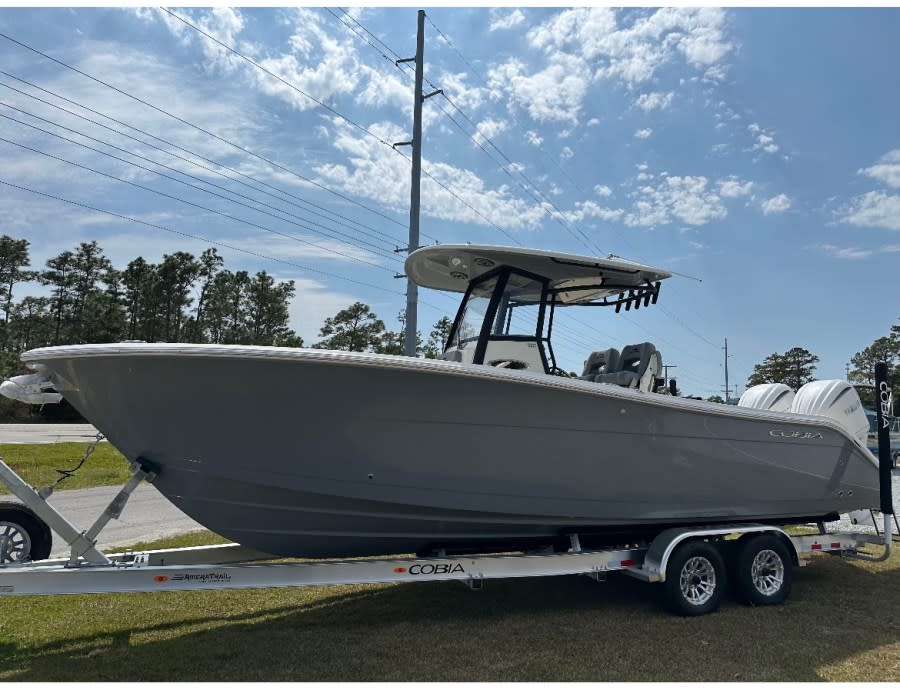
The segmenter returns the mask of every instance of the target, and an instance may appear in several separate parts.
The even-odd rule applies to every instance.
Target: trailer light
[[[841,545],[841,543],[839,542],[832,542],[831,544],[831,548],[834,549],[840,549]]]
[[[817,551],[822,549],[822,545],[818,543],[815,543],[811,545],[811,550],[816,551]]]
[[[153,578],[154,582],[159,583],[165,583],[169,581],[169,577],[165,575],[158,575]]]
[[[631,567],[635,565],[636,564],[635,560],[631,559],[626,559],[621,562],[621,566],[624,567]]]
[[[392,572],[399,574],[406,573],[407,569],[406,568],[401,566],[402,567],[395,567]]]

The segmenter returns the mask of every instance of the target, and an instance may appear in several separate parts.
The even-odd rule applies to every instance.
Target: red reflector
[[[394,574],[395,573],[399,573],[398,574],[402,573],[406,573],[407,569],[404,567],[397,567],[393,569]]]
[[[839,549],[841,546],[842,545],[838,542],[832,542],[831,544],[831,548],[834,549]]]
[[[163,575],[159,575],[154,577],[154,582],[159,583],[164,583],[168,582],[169,578],[168,576]]]
[[[621,562],[621,566],[624,567],[630,567],[635,565],[635,560],[630,559],[626,559]]]
[[[814,550],[820,550],[822,549],[822,545],[817,543],[811,545],[811,549]]]

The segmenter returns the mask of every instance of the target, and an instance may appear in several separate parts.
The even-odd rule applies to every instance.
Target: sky
[[[771,353],[803,346],[819,357],[817,378],[843,378],[851,356],[897,325],[900,252],[900,9],[425,7],[425,92],[444,90],[424,101],[421,242],[513,245],[602,257],[611,253],[679,273],[664,283],[657,305],[619,316],[608,309],[574,309],[556,319],[553,344],[562,368],[578,372],[590,351],[645,341],[654,342],[685,395],[724,395],[724,338],[728,339],[729,385],[740,394],[753,367]],[[394,62],[415,55],[417,8],[174,8],[0,8],[0,233],[30,240],[32,267],[84,241],[96,240],[119,268],[138,255],[156,263],[167,253],[217,247],[229,269],[261,270],[297,285],[290,323],[309,345],[316,341],[323,320],[359,299],[393,327],[405,303],[406,282],[401,277],[409,218],[410,150],[393,144],[412,138],[412,65]],[[454,316],[459,298],[423,288],[418,311],[424,333],[443,315]]]

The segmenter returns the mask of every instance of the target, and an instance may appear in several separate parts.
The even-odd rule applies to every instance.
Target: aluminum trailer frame
[[[795,562],[804,566],[803,555],[819,552],[854,556],[863,544],[880,541],[871,536],[858,534],[789,536],[774,526],[748,524],[739,528],[669,530],[661,534],[651,544],[601,550],[575,551],[578,536],[573,536],[573,551],[562,553],[500,554],[427,558],[403,558],[323,561],[291,563],[244,563],[248,560],[266,555],[234,545],[155,550],[109,556],[110,564],[101,565],[83,561],[73,566],[69,560],[63,559],[0,566],[0,596],[268,588],[370,583],[393,583],[456,580],[478,589],[487,579],[553,576],[583,574],[601,581],[608,572],[619,571],[648,582],[665,582],[668,560],[678,544],[689,539],[707,539],[745,533],[774,533],[790,542]]]
[[[864,534],[824,534],[791,536],[775,526],[750,523],[722,527],[674,528],[663,531],[651,541],[595,550],[583,550],[578,535],[570,535],[571,550],[563,553],[543,552],[439,557],[252,563],[274,558],[270,555],[237,545],[221,545],[111,554],[102,553],[96,546],[96,537],[109,520],[120,515],[136,485],[154,475],[139,465],[133,465],[133,476],[88,530],[81,531],[0,459],[0,480],[72,547],[69,558],[0,565],[0,596],[293,587],[336,584],[389,583],[457,580],[477,589],[488,579],[584,574],[601,581],[608,572],[619,571],[648,582],[666,582],[670,558],[682,543],[689,541],[717,541],[749,534],[772,534],[787,545],[794,564],[804,565],[804,556],[818,551],[861,558],[860,547],[881,540]]]

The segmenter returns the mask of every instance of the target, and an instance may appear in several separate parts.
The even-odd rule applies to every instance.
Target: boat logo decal
[[[414,564],[408,567],[395,567],[394,572],[399,574],[406,573],[413,576],[422,575],[439,575],[457,573],[466,573],[461,563],[447,562],[449,563],[430,563]]]
[[[173,581],[191,583],[199,583],[203,584],[212,583],[227,583],[231,581],[231,575],[227,573],[213,572],[208,573],[202,573],[194,574],[190,573],[173,575],[170,579]]]
[[[881,411],[883,423],[882,428],[886,428],[889,426],[892,409],[892,391],[888,386],[886,381],[880,381],[878,388],[878,393],[881,406]]]
[[[780,429],[773,429],[768,431],[771,437],[780,438],[812,439],[823,439],[823,436],[821,432],[795,431]]]

